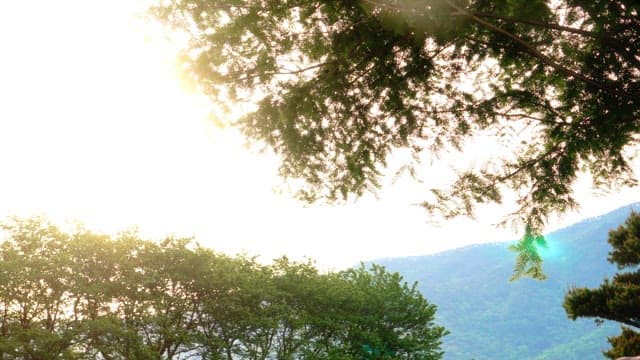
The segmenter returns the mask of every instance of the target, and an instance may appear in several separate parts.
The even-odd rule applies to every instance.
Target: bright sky
[[[222,130],[211,124],[206,100],[184,89],[173,63],[176,48],[159,36],[158,28],[137,21],[134,15],[144,4],[130,0],[102,2],[87,0],[1,2],[0,12],[0,216],[45,214],[57,222],[79,220],[102,231],[117,231],[137,224],[145,236],[158,237],[171,233],[196,236],[202,244],[233,254],[242,251],[268,259],[285,254],[296,260],[309,255],[323,268],[340,268],[365,260],[383,257],[421,255],[478,242],[514,239],[517,235],[491,226],[504,215],[495,208],[485,208],[479,221],[459,220],[437,225],[430,222],[423,210],[410,204],[420,201],[429,186],[402,179],[395,186],[385,186],[378,199],[369,197],[342,207],[306,206],[272,190],[281,183],[276,176],[277,162],[273,156],[251,152],[242,147],[243,139],[231,129]],[[640,199],[636,190],[596,198],[586,189],[580,191],[584,210],[579,214],[570,214],[551,227],[565,225],[583,217],[593,216]],[[445,165],[426,171],[441,179]]]

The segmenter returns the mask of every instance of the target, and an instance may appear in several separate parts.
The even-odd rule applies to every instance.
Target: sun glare
[[[40,211],[66,218],[98,219],[102,225],[108,218],[116,226],[158,217],[165,209],[179,207],[181,198],[198,196],[192,192],[199,187],[184,187],[178,192],[168,188],[186,178],[197,183],[205,174],[195,174],[189,166],[206,156],[206,143],[212,141],[212,131],[208,123],[206,101],[181,89],[173,61],[177,46],[166,39],[158,25],[146,23],[136,15],[144,9],[141,2],[117,1],[105,5],[84,1],[38,2],[38,8],[23,1],[3,6],[2,32],[10,41],[1,68],[3,106],[1,112],[1,148],[12,175],[3,177],[4,207],[7,212]]]

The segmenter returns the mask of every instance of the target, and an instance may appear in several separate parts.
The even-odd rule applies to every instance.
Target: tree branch
[[[225,84],[236,82],[244,81],[255,78],[263,76],[286,75],[294,75],[298,74],[321,67],[330,64],[337,63],[339,60],[331,60],[333,61],[328,61],[320,63],[315,64],[304,68],[300,68],[296,70],[277,71],[260,73],[247,75],[243,77],[233,79],[233,75],[227,75],[226,77],[230,79],[225,82]]]
[[[636,67],[640,65],[640,60],[637,59],[634,54],[627,50],[623,44],[609,33],[605,33],[604,36],[600,34],[590,31],[575,28],[552,23],[548,23],[534,20],[506,17],[484,12],[473,12],[472,14],[477,17],[492,18],[515,23],[522,23],[554,30],[576,34],[595,39],[608,41],[610,46],[622,54],[624,54],[625,59],[631,63],[635,64]]]
[[[559,64],[549,57],[543,54],[527,42],[515,35],[477,16],[456,4],[450,0],[445,0],[446,4],[456,11],[456,14],[468,17],[477,23],[491,30],[507,37],[524,48],[527,52],[547,65],[566,75],[573,77],[598,88],[602,90],[609,90],[607,87],[575,71],[565,67]]]
[[[481,12],[473,12],[471,14],[477,17],[491,18],[517,23],[521,23],[536,26],[543,27],[549,29],[576,34],[589,37],[595,38],[599,35],[590,31],[575,28],[556,24],[554,23],[549,23],[533,20],[501,16],[489,13]]]

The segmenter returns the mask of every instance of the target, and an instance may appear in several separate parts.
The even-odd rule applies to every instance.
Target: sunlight
[[[211,168],[204,163],[216,130],[207,121],[208,112],[207,101],[181,89],[174,61],[177,47],[163,37],[159,25],[152,26],[135,17],[144,8],[140,2],[117,1],[106,7],[83,1],[64,1],[60,3],[46,3],[36,12],[23,2],[3,6],[3,27],[19,35],[11,38],[8,62],[2,62],[1,76],[5,81],[1,89],[3,98],[11,100],[1,110],[1,145],[3,153],[15,154],[8,160],[10,169],[16,169],[19,175],[3,179],[3,191],[7,191],[9,212],[40,211],[65,218],[73,217],[110,223],[116,227],[132,222],[165,222],[168,209],[185,208],[182,198],[196,198],[202,186],[185,186],[178,192],[168,189],[188,178],[193,184],[213,175]],[[12,14],[33,14],[32,27],[20,17]],[[215,188],[230,185],[220,181],[209,185]]]

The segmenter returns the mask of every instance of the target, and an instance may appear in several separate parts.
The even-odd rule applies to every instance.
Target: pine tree
[[[616,229],[609,232],[609,242],[613,248],[609,255],[608,260],[616,264],[620,270],[627,270],[616,274],[612,280],[606,279],[597,289],[573,288],[565,295],[564,307],[569,317],[573,320],[584,317],[595,318],[597,322],[611,320],[623,324],[621,335],[608,338],[612,348],[603,354],[609,358],[614,359],[621,356],[629,356],[640,355],[640,335],[635,329],[640,329],[640,270],[638,266],[640,262],[640,215],[633,211],[624,224]]]

